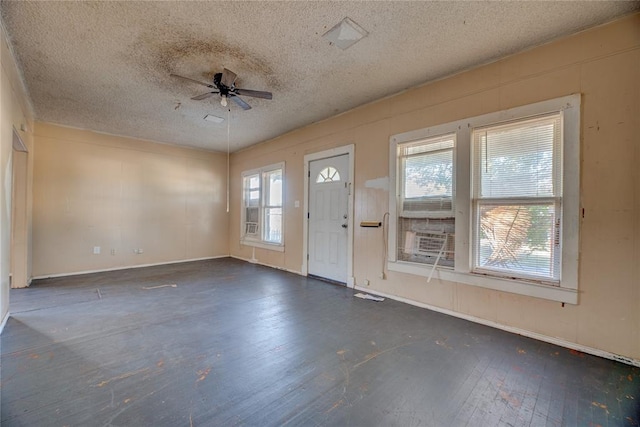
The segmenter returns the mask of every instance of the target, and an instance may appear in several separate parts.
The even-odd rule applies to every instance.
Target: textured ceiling
[[[251,2],[59,2],[1,1],[0,6],[3,21],[21,68],[38,120],[116,134],[221,151],[226,150],[227,123],[217,124],[202,120],[206,113],[226,117],[227,112],[217,97],[198,102],[189,98],[207,92],[205,87],[168,76],[171,72],[207,82],[225,67],[238,74],[237,86],[273,92],[273,100],[243,98],[254,107],[244,112],[231,102],[231,151],[236,150],[345,111],[374,100],[607,21],[640,8],[640,2]],[[320,37],[346,16],[369,32],[366,38],[344,51]]]

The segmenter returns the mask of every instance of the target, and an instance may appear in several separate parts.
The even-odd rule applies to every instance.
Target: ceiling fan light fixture
[[[207,114],[203,119],[214,123],[222,123],[224,120],[224,118],[213,115],[211,115]]]
[[[360,40],[368,35],[368,32],[348,17],[345,17],[344,19],[324,34],[323,37],[336,46],[344,50],[348,48]]]
[[[228,103],[227,101],[227,97],[225,96],[221,96],[221,104],[223,107],[227,107]]]

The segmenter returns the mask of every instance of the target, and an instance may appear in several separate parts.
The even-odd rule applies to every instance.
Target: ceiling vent
[[[348,17],[346,17],[322,36],[336,46],[344,50],[348,48],[369,34],[369,33]]]
[[[213,115],[209,115],[209,114],[205,116],[204,119],[205,120],[215,123],[222,123],[224,120],[224,118]]]

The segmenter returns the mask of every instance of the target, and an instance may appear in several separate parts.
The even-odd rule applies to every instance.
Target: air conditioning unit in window
[[[415,255],[441,257],[447,248],[448,234],[444,233],[418,232],[406,231],[404,252],[408,254]]]
[[[452,211],[452,198],[448,197],[440,197],[436,198],[406,199],[402,202],[402,216],[410,216],[423,213],[450,212]]]

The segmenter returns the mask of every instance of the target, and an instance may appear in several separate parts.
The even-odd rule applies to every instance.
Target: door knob
[[[349,226],[347,224],[343,224],[341,225],[343,229],[344,227],[345,229]]]

